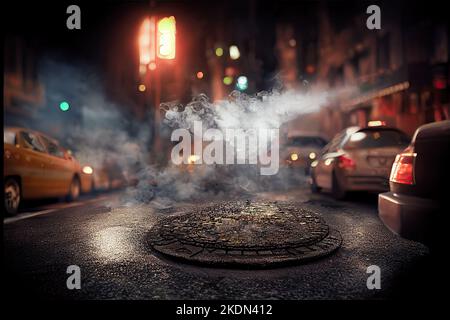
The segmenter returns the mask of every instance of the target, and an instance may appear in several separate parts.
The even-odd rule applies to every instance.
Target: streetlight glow
[[[174,16],[169,16],[171,17],[166,17],[160,20],[157,25],[158,34],[157,39],[157,56],[162,59],[175,59],[176,41],[176,21]]]
[[[223,78],[223,83],[226,85],[231,85],[232,81],[233,83],[233,78],[229,76],[227,76]]]
[[[219,48],[216,48],[215,52],[216,56],[220,57],[223,56],[223,49],[221,47],[217,47]]]
[[[65,112],[69,110],[70,108],[70,106],[68,102],[64,101],[60,103],[59,107],[61,111]]]
[[[239,59],[240,55],[240,52],[237,46],[236,45],[232,45],[231,47],[230,45],[229,51],[230,57],[232,60],[236,60]]]
[[[247,89],[248,87],[248,80],[246,76],[239,76],[237,80],[236,86],[239,90],[243,91]]]

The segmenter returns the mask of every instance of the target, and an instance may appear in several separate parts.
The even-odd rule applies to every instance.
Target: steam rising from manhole
[[[329,227],[319,215],[294,203],[284,203],[236,201],[234,202],[223,202],[194,210],[182,215],[166,217],[160,220],[152,229],[149,234],[149,244],[154,251],[163,255],[188,262],[213,266],[252,267],[258,267],[262,268],[304,262],[331,254],[341,245],[342,239],[339,232]]]

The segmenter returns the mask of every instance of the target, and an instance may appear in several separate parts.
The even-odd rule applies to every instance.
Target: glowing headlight
[[[199,156],[197,155],[190,155],[188,159],[189,164],[193,164],[194,163],[198,160],[199,160]]]
[[[316,153],[314,152],[312,152],[309,154],[309,158],[312,160],[314,160],[316,157]]]
[[[93,173],[93,171],[92,167],[88,166],[84,166],[82,169],[82,172],[89,175]]]
[[[290,156],[291,160],[294,161],[298,160],[298,154],[294,153],[293,152]]]
[[[313,167],[313,168],[317,166],[318,165],[318,161],[316,160],[311,163],[311,167]]]

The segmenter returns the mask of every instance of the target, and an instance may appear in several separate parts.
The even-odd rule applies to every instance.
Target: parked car
[[[433,245],[438,242],[439,236],[443,236],[448,231],[443,228],[448,228],[448,215],[450,211],[449,199],[450,193],[449,183],[450,179],[450,121],[442,121],[421,126],[416,131],[409,147],[397,156],[390,174],[390,191],[379,195],[378,204],[379,215],[384,224],[392,231],[403,237]]]
[[[388,190],[388,180],[391,167],[396,155],[407,146],[410,140],[406,134],[397,129],[384,126],[380,121],[363,128],[357,127],[350,127],[337,134],[328,145],[324,147],[317,160],[311,164],[311,173],[310,182],[312,191],[317,192],[323,189],[330,189],[335,199],[343,199],[349,191],[367,191],[380,192]]]
[[[111,189],[110,180],[107,171],[102,167],[98,166],[100,167],[95,167],[92,177],[93,181],[93,190],[96,191],[107,191]]]
[[[326,140],[322,137],[317,135],[306,134],[300,134],[293,136],[288,137],[287,142],[285,145],[281,156],[284,160],[286,165],[290,167],[302,167],[306,169],[306,172],[308,172],[311,164],[317,157],[319,155],[320,151],[326,144]]]
[[[5,212],[11,215],[17,212],[23,200],[65,196],[70,201],[77,199],[82,191],[88,192],[90,187],[88,183],[83,183],[81,172],[81,166],[74,157],[55,140],[39,132],[22,128],[4,127],[4,186]]]
[[[86,165],[82,167],[81,174],[82,179],[84,178],[89,182],[85,182],[90,185],[90,190],[94,192],[100,191],[100,192],[123,188],[123,187],[127,186],[127,179],[125,176],[124,170],[122,168],[115,160],[111,159],[105,159],[101,164],[96,166]]]

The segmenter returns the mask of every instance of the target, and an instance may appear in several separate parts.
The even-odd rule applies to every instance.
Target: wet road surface
[[[36,297],[42,299],[290,299],[374,299],[420,297],[432,298],[436,294],[432,290],[437,278],[434,265],[427,248],[419,243],[402,239],[390,233],[379,220],[376,209],[376,196],[357,196],[347,201],[334,201],[328,195],[312,194],[306,187],[286,192],[257,194],[254,198],[260,200],[297,201],[306,208],[319,212],[330,226],[340,231],[343,239],[342,247],[335,253],[324,258],[301,265],[265,270],[250,270],[210,268],[180,263],[152,254],[146,241],[148,231],[160,217],[181,213],[200,203],[179,203],[173,207],[165,207],[158,202],[147,204],[128,204],[123,201],[123,194],[101,196],[73,206],[60,205],[42,214],[27,216],[14,220],[7,218],[4,222],[4,262],[6,286],[5,290],[10,298]],[[81,267],[81,290],[68,290],[66,286],[67,277],[66,270],[71,264]],[[381,268],[381,290],[367,290],[367,268],[372,264]]]

